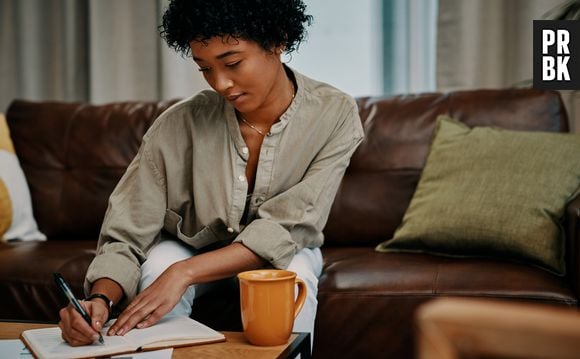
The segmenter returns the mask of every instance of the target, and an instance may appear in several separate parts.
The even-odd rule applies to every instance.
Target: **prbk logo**
[[[555,21],[545,20],[533,20],[534,61],[533,68],[533,87],[540,89],[571,90],[575,90],[580,89],[580,21],[574,20]]]

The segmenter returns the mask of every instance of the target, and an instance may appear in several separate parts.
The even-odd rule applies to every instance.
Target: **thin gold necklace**
[[[266,133],[255,126],[247,120],[245,118],[241,112],[237,111],[241,120],[252,129],[258,133],[263,137],[272,135],[270,131]],[[292,89],[292,98],[291,102],[292,102],[295,96],[295,86],[293,82],[294,81],[290,81]]]
[[[245,118],[240,112],[238,112],[242,121],[252,129],[254,130],[262,136],[271,136],[271,132],[264,133],[264,132],[256,127],[248,121]]]

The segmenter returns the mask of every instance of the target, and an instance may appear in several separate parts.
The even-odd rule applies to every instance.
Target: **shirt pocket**
[[[164,229],[171,234],[175,236],[180,240],[186,243],[194,248],[199,250],[209,246],[218,246],[225,245],[232,242],[236,235],[228,232],[227,228],[221,219],[216,219],[196,233],[192,235],[183,234],[183,217],[170,209],[167,209],[164,220]]]

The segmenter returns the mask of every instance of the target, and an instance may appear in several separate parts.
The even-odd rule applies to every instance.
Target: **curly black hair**
[[[163,14],[162,24],[159,28],[161,37],[165,39],[169,47],[186,56],[190,54],[190,41],[205,41],[215,36],[224,37],[230,36],[236,38],[254,41],[266,50],[270,50],[274,47],[282,46],[287,53],[294,51],[304,39],[306,35],[306,25],[312,24],[312,16],[305,14],[306,5],[300,0],[172,0]]]

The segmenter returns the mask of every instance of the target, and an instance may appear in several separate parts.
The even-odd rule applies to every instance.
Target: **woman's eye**
[[[226,66],[232,68],[232,67],[236,67],[238,65],[243,61],[240,60],[238,61],[237,61],[230,63],[226,64]]]
[[[205,67],[206,68],[198,68],[198,71],[202,72],[206,72],[209,71],[209,68]]]

